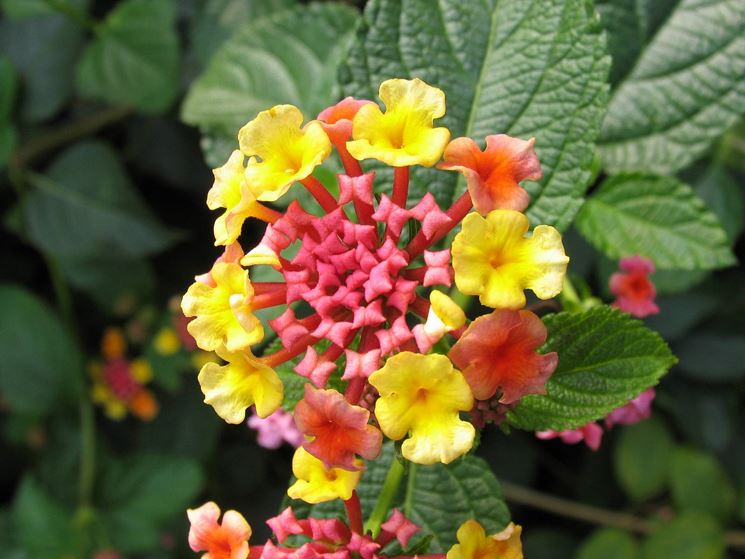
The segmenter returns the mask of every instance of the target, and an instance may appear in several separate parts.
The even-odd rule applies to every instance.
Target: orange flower
[[[518,185],[523,180],[538,180],[543,176],[538,158],[533,148],[534,138],[526,141],[503,134],[486,136],[486,149],[482,152],[473,140],[466,137],[458,138],[450,142],[444,152],[444,162],[437,166],[442,169],[461,171],[466,178],[468,189],[476,210],[483,215],[495,209],[510,209],[520,211],[526,210],[530,199],[528,193]]]
[[[248,541],[252,532],[250,525],[240,513],[231,509],[224,513],[221,524],[217,523],[221,510],[215,502],[209,502],[196,509],[188,509],[187,514],[191,525],[188,537],[189,545],[194,552],[206,551],[202,559],[246,559],[249,554],[249,546]]]
[[[559,363],[556,352],[540,355],[536,350],[546,341],[547,331],[542,321],[530,311],[496,310],[490,314],[479,317],[471,324],[450,351],[449,356],[455,365],[461,369],[476,399],[485,401],[500,392],[499,402],[511,404],[527,394],[535,393],[540,394],[545,393],[545,384]]]
[[[379,430],[368,424],[369,412],[361,407],[348,403],[340,393],[335,390],[320,390],[306,383],[304,397],[295,407],[295,422],[300,431],[315,438],[303,445],[308,452],[324,462],[327,467],[340,467],[351,471],[359,469],[359,463],[355,461],[355,453],[366,459],[374,459],[379,454],[383,436]]]
[[[453,545],[447,554],[446,559],[523,559],[521,536],[521,526],[511,523],[501,532],[487,537],[484,529],[478,521],[472,519],[462,523],[457,532],[458,544]]]

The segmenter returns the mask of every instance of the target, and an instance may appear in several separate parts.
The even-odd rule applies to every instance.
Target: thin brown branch
[[[613,511],[546,494],[535,490],[505,481],[501,481],[503,495],[508,501],[540,510],[567,518],[578,520],[592,524],[634,532],[647,535],[652,533],[657,529],[655,524],[644,518],[638,517],[631,514]],[[727,531],[724,536],[727,547],[745,549],[745,531]]]

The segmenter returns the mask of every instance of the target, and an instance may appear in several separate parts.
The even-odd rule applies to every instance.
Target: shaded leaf
[[[637,559],[639,555],[638,547],[633,537],[629,534],[620,530],[614,529],[601,529],[594,532],[581,546],[576,556],[576,559]]]
[[[673,455],[670,476],[673,501],[680,510],[705,513],[723,523],[731,517],[735,509],[735,488],[721,466],[713,455],[686,448],[678,448]]]
[[[648,538],[642,545],[642,559],[659,559],[663,556],[678,559],[723,559],[725,555],[725,545],[722,532],[711,518],[703,514],[691,513],[685,513],[662,527]]]

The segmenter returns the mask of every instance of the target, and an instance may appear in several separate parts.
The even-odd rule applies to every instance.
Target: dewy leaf
[[[667,487],[670,465],[674,448],[674,439],[664,423],[659,419],[654,417],[637,424],[622,427],[618,443],[614,448],[614,464],[616,476],[621,486],[633,501],[639,502],[659,494]]]
[[[681,169],[703,154],[715,139],[735,123],[745,110],[745,4],[740,0],[682,0],[644,49],[629,74],[613,93],[598,143],[605,167],[612,173],[637,170],[671,173]]]
[[[594,144],[607,103],[606,79],[610,64],[601,27],[589,3],[583,0],[549,0],[538,2],[455,0],[429,1],[372,0],[368,4],[355,42],[339,72],[344,94],[375,100],[379,83],[392,77],[418,77],[446,91],[448,112],[441,122],[451,130],[453,136],[469,136],[482,143],[487,134],[505,133],[522,138],[534,137],[545,176],[539,183],[526,183],[533,200],[528,213],[533,223],[548,223],[566,229],[582,203],[590,172]],[[459,174],[417,168],[410,193],[419,198],[426,190],[433,193],[441,205],[449,205],[466,187]]]
[[[175,235],[159,223],[137,191],[132,186],[121,163],[111,148],[99,142],[86,142],[72,146],[53,162],[46,176],[36,176],[33,181],[35,187],[26,198],[23,208],[30,239],[41,251],[62,259],[82,259],[95,255],[106,254],[120,258],[144,256],[162,250],[175,240]]]
[[[220,165],[237,146],[237,131],[259,112],[277,104],[287,103],[299,106],[307,119],[315,118],[318,112],[333,102],[333,91],[336,64],[346,48],[356,20],[356,11],[337,2],[301,6],[252,21],[240,28],[220,49],[212,58],[206,70],[192,85],[182,107],[182,119],[189,124],[198,125],[207,135],[208,143],[215,144],[208,154],[208,162],[214,166]]]
[[[151,549],[159,543],[161,526],[175,515],[181,514],[200,490],[203,482],[203,473],[198,463],[193,460],[162,455],[140,454],[122,461],[109,461],[102,477],[99,507],[102,513],[102,521],[114,546],[120,551],[133,553]]]
[[[71,96],[73,83],[73,70],[76,59],[83,42],[84,29],[61,14],[52,14],[20,20],[0,19],[0,53],[5,54],[12,62],[19,74],[23,91],[19,112],[22,120],[36,122],[44,120],[56,114]],[[74,3],[82,8],[87,3],[79,1]]]
[[[179,78],[179,48],[175,25],[175,9],[171,0],[128,0],[117,5],[97,28],[97,38],[86,48],[77,70],[77,87],[82,95],[98,98],[117,104],[129,105],[145,112],[161,112],[168,108],[178,92]]]
[[[528,430],[559,430],[576,428],[603,417],[613,410],[623,405],[657,382],[676,361],[669,348],[659,335],[628,315],[607,306],[599,306],[581,313],[562,313],[545,316],[544,321],[549,333],[548,340],[541,352],[557,351],[560,363],[546,385],[547,395],[526,395],[508,415],[509,422],[516,427]]]
[[[587,201],[577,217],[576,226],[585,238],[611,258],[616,259],[629,255],[638,254],[652,259],[658,268],[691,270],[723,267],[735,263],[727,237],[718,220],[689,186],[671,177],[640,174],[622,174],[606,180]]]
[[[0,283],[0,355],[4,356],[0,362],[0,393],[12,410],[23,413],[40,415],[49,411],[61,395],[74,395],[80,388],[83,369],[82,355],[57,316],[39,299],[21,287]]]
[[[406,515],[428,533],[434,536],[429,548],[430,553],[446,552],[456,541],[455,534],[458,527],[467,520],[475,518],[482,524],[488,534],[498,533],[510,522],[510,513],[503,499],[500,485],[487,463],[482,459],[468,454],[466,457],[448,465],[439,464],[428,466],[410,464],[409,476],[404,507]]]

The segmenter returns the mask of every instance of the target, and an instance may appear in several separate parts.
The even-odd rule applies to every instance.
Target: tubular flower
[[[652,403],[656,396],[655,388],[649,388],[633,399],[625,405],[611,412],[605,419],[606,427],[609,429],[618,424],[628,425],[637,423],[650,417]]]
[[[455,365],[461,369],[477,400],[486,400],[499,393],[499,402],[506,404],[515,402],[527,394],[545,394],[545,384],[558,365],[558,355],[554,352],[543,355],[537,354],[537,349],[546,341],[547,331],[542,321],[530,311],[497,310],[474,320],[452,348],[448,355]]]
[[[205,364],[198,375],[198,379],[207,404],[211,405],[222,419],[228,423],[238,424],[244,421],[246,410],[255,403],[257,416],[264,418],[273,413],[281,404],[283,397],[283,385],[276,372],[251,354],[250,350],[230,352],[223,348],[216,350],[216,354],[228,363],[222,366],[213,362]]]
[[[305,386],[304,398],[299,401],[295,409],[295,421],[300,431],[312,438],[302,446],[311,454],[322,461],[328,467],[339,467],[348,470],[357,470],[360,462],[355,460],[355,453],[366,459],[374,459],[379,454],[382,442],[382,435],[379,430],[368,424],[370,413],[359,406],[349,404],[337,390],[323,390],[315,389],[308,382]]]
[[[426,322],[415,327],[413,331],[419,350],[423,352],[427,351],[447,333],[462,328],[466,321],[465,313],[450,297],[439,291],[433,290],[430,294],[430,306]]]
[[[384,433],[391,439],[399,440],[409,435],[402,445],[402,454],[408,459],[419,464],[448,463],[469,451],[473,444],[475,433],[474,426],[460,419],[458,411],[469,411],[473,405],[473,397],[466,381],[460,371],[455,370],[447,357],[437,354],[424,355],[407,352],[402,352],[388,359],[384,367],[370,376],[369,383],[379,391],[380,397],[375,406],[375,415]]]
[[[501,532],[491,536],[487,536],[484,529],[478,521],[472,519],[463,523],[457,531],[456,536],[459,543],[452,546],[446,555],[446,559],[523,559],[522,544],[520,539],[522,527],[511,523]]]
[[[469,295],[478,295],[482,304],[494,308],[520,309],[525,305],[526,301],[523,289],[532,289],[539,299],[548,299],[557,295],[561,292],[569,258],[565,254],[560,234],[553,226],[537,225],[531,237],[525,237],[529,227],[529,220],[524,214],[511,210],[494,210],[484,217],[472,212],[463,221],[462,230],[455,237],[452,248],[456,287],[462,292]]]
[[[591,422],[579,428],[559,431],[549,430],[536,432],[536,437],[543,440],[547,440],[557,438],[568,444],[576,444],[583,441],[592,451],[597,451],[601,444],[603,433],[602,427],[596,423]]]
[[[306,502],[314,504],[339,498],[347,501],[352,495],[361,475],[361,471],[350,471],[339,468],[328,468],[318,459],[306,451],[303,447],[299,447],[295,452],[292,463],[293,474],[296,476],[297,480],[287,491],[288,496],[293,499],[301,499]],[[361,469],[361,460],[358,465]]]
[[[207,502],[198,508],[188,510],[187,515],[191,525],[188,537],[190,547],[194,552],[205,551],[202,559],[247,559],[249,555],[249,546],[248,542],[252,533],[251,527],[242,515],[234,510],[229,510],[224,513],[222,521],[218,523],[221,510],[215,502]]]
[[[534,138],[526,141],[503,134],[486,136],[486,149],[482,152],[472,139],[465,137],[457,138],[449,143],[444,152],[444,162],[437,166],[442,169],[460,171],[466,178],[468,190],[476,210],[484,216],[494,209],[507,209],[522,211],[526,209],[530,199],[528,193],[518,185],[522,180],[539,180],[542,176],[541,166],[534,150]]]
[[[228,245],[236,241],[241,232],[243,223],[249,216],[266,220],[269,210],[258,202],[253,194],[249,189],[244,173],[244,155],[238,150],[234,150],[226,163],[221,167],[213,170],[214,178],[214,183],[207,196],[207,205],[210,210],[225,208],[225,212],[216,219],[214,226],[215,245]]]
[[[618,297],[612,305],[638,318],[643,318],[650,315],[659,313],[659,307],[655,304],[656,288],[648,276],[655,271],[654,263],[650,260],[637,255],[620,259],[619,267],[622,271],[612,274],[609,282],[611,292]]]
[[[376,104],[365,105],[359,109],[353,120],[353,140],[347,143],[348,152],[357,160],[373,158],[395,167],[403,167],[413,165],[432,166],[439,160],[450,136],[449,130],[443,127],[433,128],[433,121],[445,115],[445,95],[442,90],[428,85],[420,80],[391,79],[382,83],[379,89],[379,95],[386,108],[384,114]]]
[[[254,413],[248,418],[247,423],[248,427],[257,431],[257,441],[260,446],[270,449],[277,449],[285,442],[296,448],[301,445],[304,440],[303,434],[297,429],[292,415],[279,407],[276,411],[264,418],[260,417]]]
[[[313,120],[301,128],[303,116],[299,109],[291,105],[278,105],[262,112],[239,131],[240,150],[249,158],[245,170],[245,178],[250,190],[258,200],[273,201],[284,195],[294,182],[303,180],[311,174],[316,166],[322,163],[331,153],[331,143],[319,122]]]
[[[189,332],[194,338],[200,348],[206,351],[214,351],[223,345],[231,352],[246,348],[262,340],[264,335],[261,323],[252,312],[254,289],[249,279],[248,272],[235,262],[215,262],[209,275],[210,284],[199,279],[190,286],[181,303],[183,312],[186,317],[197,317],[186,326]]]

